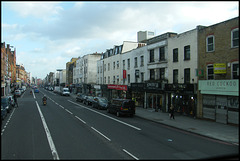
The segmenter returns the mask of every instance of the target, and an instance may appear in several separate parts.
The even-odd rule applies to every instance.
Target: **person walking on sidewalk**
[[[172,117],[175,121],[174,114],[174,108],[173,104],[171,104],[170,109],[170,120]]]
[[[15,106],[17,106],[18,108],[17,96],[14,91],[14,98]]]

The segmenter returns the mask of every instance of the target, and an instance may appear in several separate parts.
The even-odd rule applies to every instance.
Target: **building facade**
[[[230,123],[237,124],[239,123],[239,17],[231,19],[211,26],[200,28],[198,34],[198,90],[198,117],[209,119],[226,124]]]

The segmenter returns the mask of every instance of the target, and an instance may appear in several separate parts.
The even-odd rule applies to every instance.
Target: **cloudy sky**
[[[168,32],[182,33],[195,28],[199,25],[209,26],[235,17],[239,16],[239,1],[214,1],[210,2],[206,1],[195,2],[185,1],[165,1],[167,2],[159,1],[135,1],[129,2],[125,1],[105,1],[71,1],[55,1],[51,2],[45,1],[38,1],[34,2],[28,1],[1,1],[1,42],[16,47],[16,55],[17,63],[22,63],[27,72],[31,72],[33,77],[41,78],[45,78],[49,72],[53,72],[57,69],[65,69],[67,64],[73,57],[77,57],[97,52],[102,53],[116,45],[120,45],[125,41],[137,41],[137,31],[154,31],[156,36]]]

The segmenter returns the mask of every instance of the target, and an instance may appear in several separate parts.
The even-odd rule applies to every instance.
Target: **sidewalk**
[[[137,107],[135,116],[139,117],[156,122],[173,127],[187,131],[201,135],[227,142],[232,143],[239,145],[239,128],[238,126],[228,125],[211,121],[204,120],[200,119],[196,119],[186,116],[179,115],[175,115],[175,120],[169,118],[169,114],[165,112],[160,112],[162,111],[155,112],[155,110],[151,109],[145,109],[141,107]]]
[[[162,111],[155,112],[155,110],[151,109],[145,109],[141,107],[136,107],[136,112],[135,117],[139,117],[152,121],[162,124],[180,129],[194,133],[223,141],[239,145],[239,127],[237,126],[228,125],[211,121],[204,120],[200,119],[196,119],[189,117],[175,114],[175,120],[169,118],[169,114],[165,112],[160,112]],[[75,95],[71,93],[72,98],[76,98],[76,95]]]

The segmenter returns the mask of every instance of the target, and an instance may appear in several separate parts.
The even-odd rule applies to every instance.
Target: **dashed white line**
[[[92,126],[91,128],[102,136],[109,141],[111,141],[111,139],[110,139],[103,134],[94,128]]]
[[[140,160],[139,159],[129,152],[127,150],[123,149],[124,153],[125,152],[136,160]]]
[[[137,130],[142,130],[139,128],[134,126],[119,120],[104,114],[89,108],[87,108],[74,102],[70,100],[67,100],[70,102],[77,105],[82,107],[86,109],[99,114],[106,117],[116,121],[123,124],[133,128]]]
[[[77,116],[75,116],[76,118],[85,124],[87,123],[81,119]]]
[[[73,114],[72,112],[66,109],[65,109],[68,113]]]

